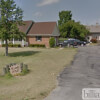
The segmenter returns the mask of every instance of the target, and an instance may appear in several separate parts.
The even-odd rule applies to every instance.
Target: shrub
[[[29,47],[45,47],[45,45],[43,44],[30,44]]]
[[[3,76],[7,79],[9,79],[13,77],[10,73],[9,71],[8,73]]]
[[[55,38],[53,37],[51,37],[49,41],[49,43],[50,47],[54,47],[55,45]]]
[[[30,73],[29,72],[28,66],[24,64],[23,67],[23,69],[21,73],[20,72],[20,76],[21,74],[22,76],[28,74],[26,73]]]
[[[97,39],[94,38],[92,39],[91,40],[92,43],[97,43]]]
[[[23,76],[29,73],[29,70],[23,69],[23,71],[19,74],[22,76]]]
[[[21,45],[19,44],[8,44],[8,47],[21,47]],[[2,43],[2,47],[5,47],[7,45],[3,44]]]
[[[21,47],[21,45],[19,44],[14,44],[13,47]]]
[[[2,47],[5,47],[5,44],[2,44]]]

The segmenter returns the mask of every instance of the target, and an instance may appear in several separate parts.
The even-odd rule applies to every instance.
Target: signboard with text
[[[10,66],[10,72],[12,75],[16,75],[21,73],[22,69],[21,71],[21,67],[20,64],[18,64]]]

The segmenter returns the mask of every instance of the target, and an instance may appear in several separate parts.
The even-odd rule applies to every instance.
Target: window
[[[36,41],[42,41],[42,37],[40,36],[36,36]]]

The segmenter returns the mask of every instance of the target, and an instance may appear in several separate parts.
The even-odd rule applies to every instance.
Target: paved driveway
[[[70,66],[66,68],[65,69],[60,75],[58,78],[58,84],[57,88],[52,91],[51,94],[44,100],[82,100],[82,89],[85,88],[100,88],[100,46],[91,46],[87,47],[80,47],[79,50],[78,54],[76,55],[74,60],[71,66]]]

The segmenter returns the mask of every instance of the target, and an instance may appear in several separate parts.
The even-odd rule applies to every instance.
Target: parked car
[[[77,46],[77,42],[76,44],[75,40],[66,40],[63,42],[63,46]]]
[[[65,40],[63,43],[63,46],[82,46],[86,45],[86,42],[85,41],[81,41],[77,39],[67,39],[69,40]]]
[[[63,41],[59,41],[58,44],[58,46],[62,47],[63,45]]]
[[[87,44],[86,43],[85,41],[81,41],[77,39],[73,40],[77,43],[77,45],[83,46]]]

